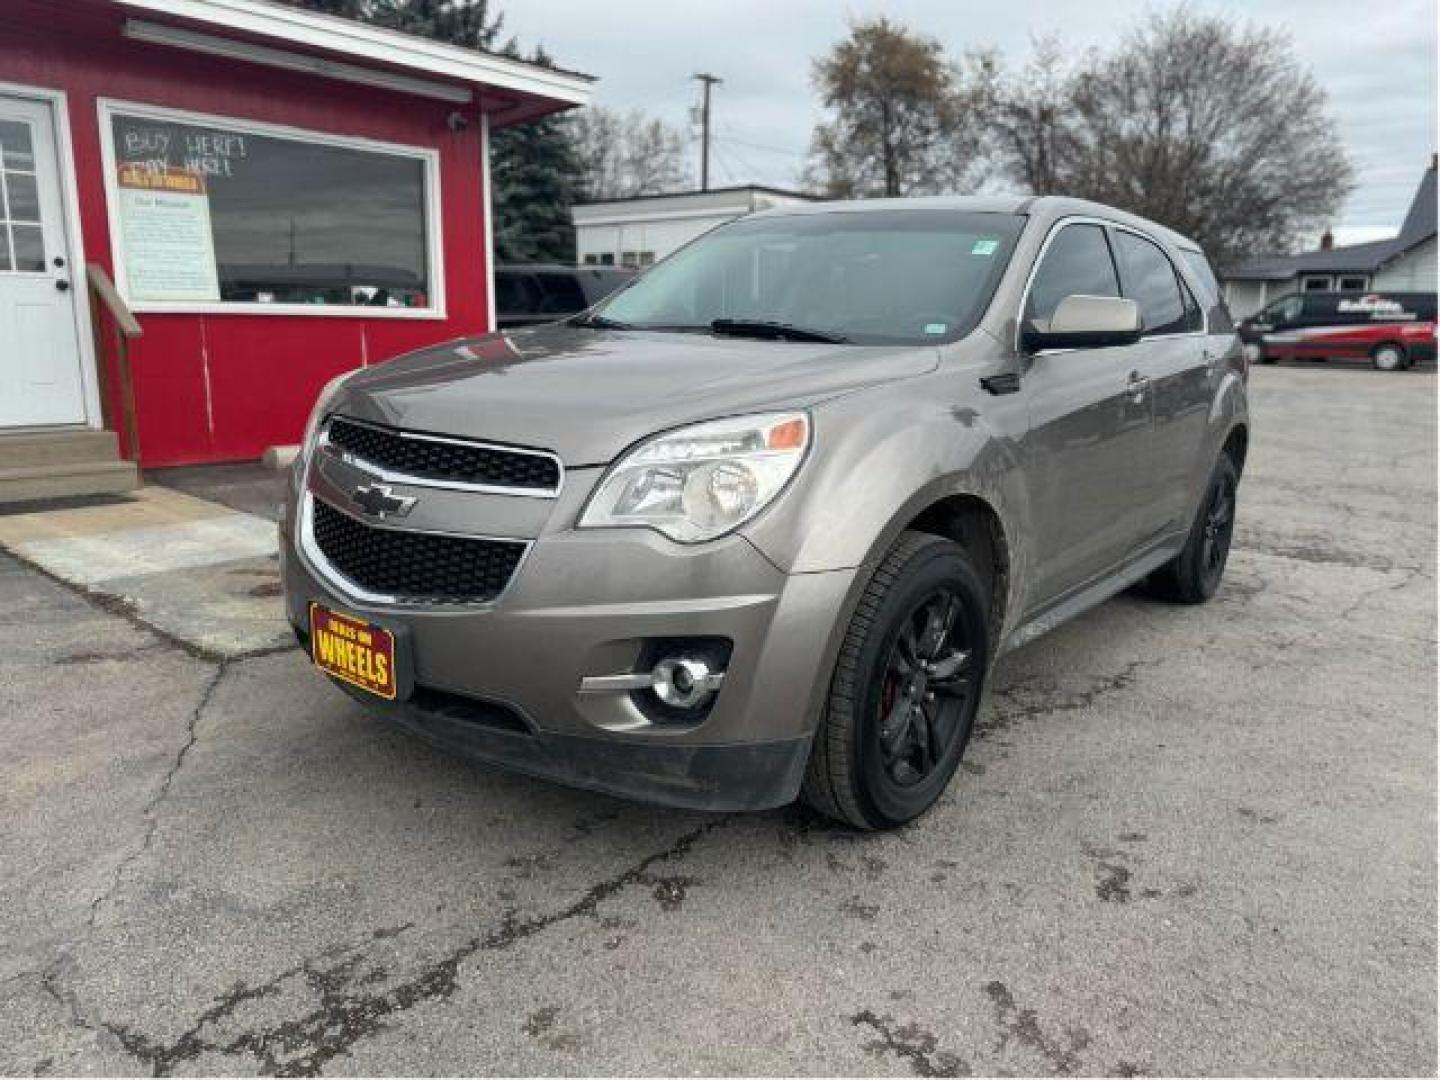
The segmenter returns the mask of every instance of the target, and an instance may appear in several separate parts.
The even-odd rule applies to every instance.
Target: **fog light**
[[[660,661],[651,672],[652,688],[657,697],[665,704],[675,708],[690,709],[697,707],[711,696],[723,680],[723,675],[712,671],[704,660],[672,657]]]

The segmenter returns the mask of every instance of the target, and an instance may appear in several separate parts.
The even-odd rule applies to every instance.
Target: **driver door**
[[[1143,471],[1151,454],[1153,420],[1151,395],[1134,345],[1045,350],[1032,356],[1024,379],[1030,423],[1027,444],[1035,539],[1036,581],[1030,611],[1050,605],[1117,566],[1141,539],[1145,530]],[[1088,221],[1062,224],[1045,245],[1029,287],[1022,319],[1048,320],[1062,299],[1070,295],[1121,297],[1119,278],[1104,227]]]

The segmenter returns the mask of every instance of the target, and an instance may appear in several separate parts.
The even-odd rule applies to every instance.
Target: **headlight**
[[[331,379],[320,391],[307,421],[295,467],[297,476],[303,476],[317,441],[320,425],[326,414],[332,401],[344,380],[353,372],[349,370]]]
[[[611,467],[591,497],[579,521],[580,527],[649,526],[678,542],[695,543],[716,538],[750,520],[775,498],[798,468],[810,443],[810,423],[804,413],[784,413],[737,417],[698,424],[656,436],[638,445]]]

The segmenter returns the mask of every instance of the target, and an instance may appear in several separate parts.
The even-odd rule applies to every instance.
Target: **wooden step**
[[[118,493],[133,490],[140,486],[139,472],[134,463],[121,460],[104,460],[0,468],[0,504],[7,504],[68,497]]]
[[[117,436],[111,431],[88,429],[56,430],[55,431],[0,434],[0,470],[24,468],[29,466],[78,464],[90,462],[110,462],[119,460]]]

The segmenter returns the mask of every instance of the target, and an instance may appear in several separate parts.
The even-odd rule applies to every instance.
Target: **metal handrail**
[[[129,348],[130,341],[143,335],[142,328],[103,267],[90,262],[86,267],[96,359],[101,381],[100,393],[103,417],[107,428],[114,428],[103,345],[101,307],[109,314],[114,331],[114,341],[122,418],[120,433],[124,456],[131,461],[139,462],[138,426]]]

